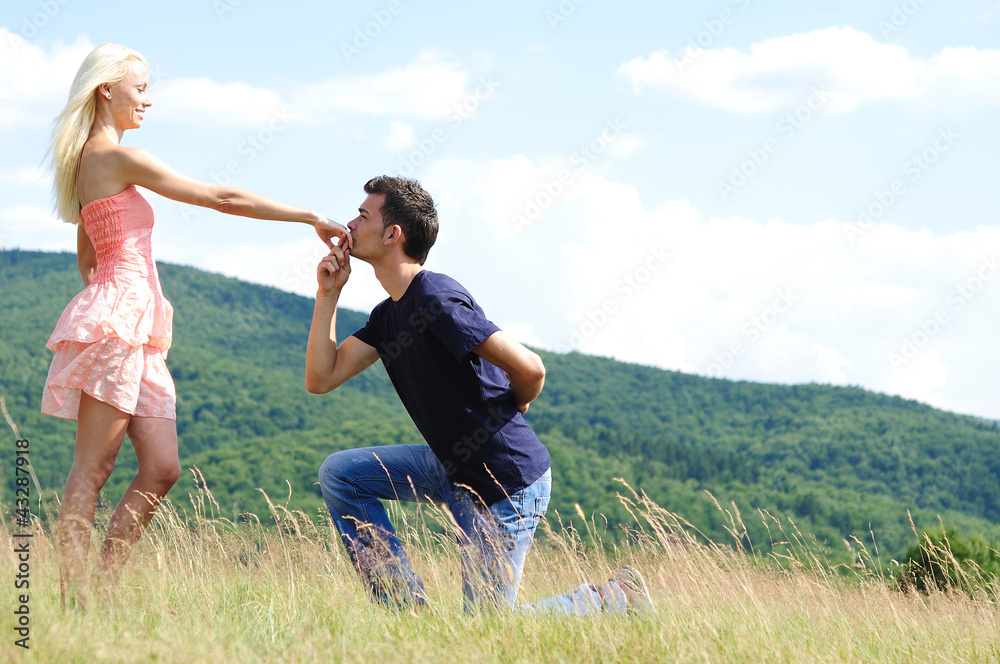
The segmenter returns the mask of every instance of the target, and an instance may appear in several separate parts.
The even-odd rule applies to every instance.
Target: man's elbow
[[[538,382],[544,381],[546,374],[546,370],[540,357],[536,353],[531,353],[531,360],[526,369],[528,378],[533,381]]]
[[[325,394],[333,390],[336,387],[330,381],[326,380],[322,377],[307,373],[305,381],[305,385],[308,392],[314,394]]]

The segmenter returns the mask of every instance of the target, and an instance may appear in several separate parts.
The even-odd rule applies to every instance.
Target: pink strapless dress
[[[90,202],[81,209],[81,222],[97,253],[98,267],[94,280],[67,305],[46,345],[55,355],[50,366],[41,405],[43,413],[67,419],[77,419],[82,391],[130,415],[175,419],[175,388],[165,362],[171,342],[173,308],[163,295],[151,249],[151,234],[154,223],[153,208],[133,185],[116,195]]]

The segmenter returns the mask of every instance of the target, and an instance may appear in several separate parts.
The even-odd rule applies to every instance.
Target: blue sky
[[[1000,418],[995,376],[1000,360],[1000,239],[995,157],[1000,151],[1000,1],[791,2],[758,0],[680,3],[582,1],[482,3],[435,2],[295,3],[225,0],[153,4],[37,0],[0,7],[0,246],[73,251],[75,229],[54,219],[45,152],[49,130],[82,57],[100,42],[118,41],[142,52],[152,64],[152,105],[142,129],[127,133],[123,143],[148,150],[188,176],[242,187],[346,221],[361,201],[363,181],[381,172],[418,177],[437,200],[443,230],[426,266],[465,282],[493,319],[524,341],[552,350],[574,350],[704,375],[762,382],[848,384],[912,398],[957,412]],[[151,196],[157,212],[156,257],[311,295],[321,246],[307,228],[228,217]],[[366,265],[358,265],[341,302],[365,312],[385,296]]]

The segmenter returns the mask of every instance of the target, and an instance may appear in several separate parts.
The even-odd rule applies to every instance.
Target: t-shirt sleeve
[[[353,335],[366,344],[374,348],[379,348],[380,340],[380,336],[378,328],[373,319],[375,318],[376,313],[374,310],[368,320],[363,327],[353,333]]]
[[[429,328],[449,351],[455,359],[460,361],[467,357],[473,350],[494,333],[501,329],[486,318],[483,311],[473,304],[470,297],[460,292],[446,291],[429,296],[426,305],[427,309],[435,314],[429,322]]]

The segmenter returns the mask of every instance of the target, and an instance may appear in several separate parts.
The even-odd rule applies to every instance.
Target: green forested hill
[[[835,558],[847,556],[842,540],[851,534],[867,542],[872,529],[884,554],[895,555],[912,540],[907,510],[919,527],[942,521],[966,531],[1000,537],[1000,431],[995,423],[939,411],[924,405],[859,389],[816,385],[782,386],[710,379],[579,355],[542,353],[548,370],[545,390],[529,411],[529,420],[553,454],[554,506],[565,521],[576,519],[575,505],[607,516],[611,526],[630,519],[614,495],[624,489],[614,478],[620,477],[716,539],[726,540],[725,520],[706,491],[724,506],[736,502],[756,547],[767,549],[770,540],[757,509],[791,518],[799,529],[829,546]],[[159,266],[165,292],[175,307],[174,343],[169,360],[179,395],[178,418],[182,466],[199,466],[227,517],[243,511],[267,513],[259,488],[283,504],[291,487],[290,507],[317,514],[323,504],[314,480],[321,461],[334,450],[355,446],[420,441],[379,364],[331,395],[308,395],[303,386],[304,351],[312,308],[310,299],[180,266]],[[44,488],[59,491],[72,458],[74,425],[37,412],[50,354],[43,345],[64,305],[81,288],[73,254],[0,251],[0,390],[23,434],[31,439],[32,460]],[[110,501],[117,500],[134,470],[134,458],[127,448],[106,490]],[[342,338],[361,325],[366,315],[343,311],[338,321]],[[183,478],[170,497],[183,501],[194,485]],[[4,474],[2,500],[9,502],[13,471]]]

